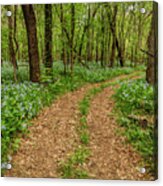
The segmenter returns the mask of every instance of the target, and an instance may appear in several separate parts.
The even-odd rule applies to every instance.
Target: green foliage
[[[128,74],[136,70],[144,70],[144,66],[139,66],[135,68],[131,68],[127,67],[123,68],[101,68],[98,64],[93,62],[89,64],[89,69],[86,68],[81,66],[82,65],[76,64],[74,67],[74,73],[72,77],[67,72],[67,76],[63,74],[63,70],[64,68],[62,63],[61,61],[59,62],[54,62],[53,66],[52,77],[46,75],[44,66],[42,64],[41,69],[41,78],[42,82],[52,83],[58,80],[62,81],[65,85],[66,83],[69,88],[69,89],[73,90],[78,87],[82,84],[87,82],[90,83],[103,82],[101,81],[107,80],[119,75],[124,74]],[[10,63],[6,62],[5,61],[2,67],[2,83],[5,83],[13,81],[13,69]],[[24,63],[18,63],[19,68],[17,73],[18,77],[18,82],[28,81],[29,79],[29,68],[28,64]]]
[[[152,114],[154,113],[154,109],[153,104],[154,106],[154,100],[153,87],[151,86],[143,80],[141,79],[139,80],[130,81],[126,83],[121,83],[121,86],[118,90],[115,96],[117,101],[116,105],[119,109],[120,107],[123,114],[126,114],[132,113],[135,114],[143,114],[141,113],[148,114]]]
[[[80,168],[80,164],[81,166],[86,160],[90,154],[90,151],[84,147],[82,146],[77,149],[76,150],[68,159],[66,163],[64,161],[61,165],[60,171],[61,171],[63,179],[64,178],[79,178],[77,179],[84,178],[88,178],[88,176],[87,172]]]
[[[2,83],[10,83],[14,81],[13,74],[13,68],[11,63],[5,62],[4,61],[2,68],[1,75]],[[21,63],[21,67],[20,65],[17,71],[18,81],[18,82],[22,82],[30,80],[29,79],[29,70],[28,63]],[[19,66],[19,63],[18,64]]]
[[[128,116],[131,115],[138,116],[140,119],[142,115],[151,118],[154,114],[154,92],[153,87],[148,84],[144,79],[138,79],[140,80],[136,80],[128,81],[123,83],[122,82],[120,87],[117,91],[116,89],[116,95],[115,93],[114,97],[116,101],[116,106],[115,110],[117,114],[117,118],[119,125],[123,127],[126,129],[122,132],[127,138],[128,140],[134,147],[143,156],[146,163],[150,167],[151,171],[154,167],[153,166],[153,157],[155,148],[156,140],[154,134],[154,121],[153,119],[151,124],[148,120],[148,124],[146,128],[144,130],[138,121],[131,118]]]
[[[80,125],[80,130],[83,131],[83,130],[88,128],[87,123],[87,119],[85,115],[83,115],[80,119],[81,127]]]
[[[7,154],[10,149],[16,150],[18,146],[19,140],[20,139],[17,139],[18,134],[22,134],[27,132],[27,130],[29,123],[28,121],[32,118],[37,115],[40,110],[45,104],[49,104],[51,99],[51,95],[49,95],[49,93],[47,89],[40,85],[28,82],[24,82],[24,83],[17,84],[13,84],[9,83],[5,85],[3,83],[1,87],[2,97],[2,103],[1,107],[2,113],[1,119],[2,118],[1,126],[2,132],[2,162],[7,161]],[[44,92],[44,94],[41,93]]]
[[[82,115],[87,115],[88,113],[89,105],[89,101],[88,97],[85,97],[80,103],[80,111]]]
[[[85,68],[81,68],[78,64],[74,70],[74,74],[75,72],[76,76],[80,77],[81,80],[82,78],[84,82],[95,83],[104,81],[112,78],[119,75],[124,74],[128,74],[134,71],[134,69],[132,68],[125,67],[124,69],[122,68],[102,68],[96,63],[91,62],[93,63],[89,64],[89,69]]]
[[[90,154],[90,151],[86,148],[83,146],[82,146],[78,148],[75,152],[70,158],[69,161],[73,164],[83,164]]]
[[[83,131],[80,136],[81,142],[86,145],[89,143],[89,133],[87,131]]]

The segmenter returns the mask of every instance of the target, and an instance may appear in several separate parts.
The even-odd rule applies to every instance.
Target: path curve
[[[92,84],[86,85],[76,91],[67,93],[54,102],[49,108],[46,108],[32,121],[33,125],[29,128],[30,134],[26,137],[21,139],[21,144],[17,153],[13,156],[12,165],[13,166],[11,170],[6,171],[5,177],[19,177],[56,178],[60,177],[58,170],[60,162],[65,160],[75,149],[80,143],[78,133],[76,129],[79,123],[80,118],[80,114],[78,107],[79,102],[91,88],[98,87],[101,83],[96,84]],[[113,107],[113,101],[107,97],[113,95],[113,91],[110,87],[105,89],[102,93],[98,94],[93,101],[90,112],[88,116],[88,122],[90,133],[90,146],[93,156],[90,157],[88,164],[85,164],[85,168],[92,177],[99,179],[134,179],[138,178],[142,179],[142,177],[135,168],[140,158],[137,154],[133,152],[131,147],[121,144],[125,140],[113,134],[116,127],[114,118],[108,117],[108,112],[111,112],[111,108]],[[113,79],[109,82],[128,77],[126,75],[122,75]]]
[[[145,173],[145,174],[140,173],[140,162],[142,163],[141,157],[134,150],[131,145],[126,143],[126,137],[118,135],[116,131],[120,128],[115,119],[113,115],[111,114],[114,107],[114,102],[112,96],[114,93],[114,86],[109,86],[111,87],[106,88],[100,93],[95,97],[91,103],[90,111],[87,117],[87,123],[89,128],[90,138],[90,142],[89,146],[91,153],[91,155],[88,161],[85,165],[85,168],[92,178],[99,179],[122,180],[153,180],[153,177]]]

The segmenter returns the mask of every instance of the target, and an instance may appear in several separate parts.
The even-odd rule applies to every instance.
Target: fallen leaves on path
[[[85,168],[92,178],[97,179],[123,180],[153,180],[153,177],[150,177],[150,175],[140,173],[140,164],[142,160],[140,156],[133,149],[130,144],[126,144],[126,137],[117,135],[116,132],[119,127],[115,119],[111,114],[114,104],[112,97],[113,93],[114,95],[113,87],[109,87],[101,91],[103,92],[99,94],[92,100],[90,111],[87,118],[87,121],[90,133],[90,142],[89,147],[91,151],[91,156],[86,164]]]

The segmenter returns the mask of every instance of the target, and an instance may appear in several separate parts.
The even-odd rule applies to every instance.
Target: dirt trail
[[[79,143],[79,137],[76,128],[79,122],[80,116],[78,108],[78,103],[84,96],[89,89],[99,86],[100,84],[87,85],[76,91],[68,93],[56,100],[49,108],[43,109],[39,116],[32,121],[33,125],[29,128],[30,134],[21,140],[21,144],[17,153],[13,156],[12,165],[12,169],[7,171],[5,176],[13,177],[51,177],[55,178],[59,177],[58,168],[60,162],[64,160],[69,154],[73,152],[76,147]],[[102,93],[98,94],[93,101],[90,112],[88,116],[88,122],[90,133],[90,148],[92,152],[92,156],[90,157],[88,165],[85,165],[88,172],[92,176],[98,179],[132,179],[143,178],[136,169],[137,164],[140,158],[137,154],[133,152],[131,147],[123,144],[124,138],[115,135],[115,131],[116,127],[114,118],[107,115],[111,112],[113,105],[113,101],[109,98],[113,93],[112,87],[110,87],[105,89]],[[122,79],[127,77],[127,75],[123,75],[109,81],[115,81],[118,79]]]
[[[18,151],[14,156],[12,162],[13,168],[7,172],[6,176],[29,177],[57,177],[59,176],[57,171],[59,162],[64,159],[67,154],[73,151],[79,139],[76,130],[76,124],[79,120],[78,118],[79,114],[78,107],[78,103],[83,97],[85,93],[88,89],[93,86],[88,85],[83,87],[76,91],[68,93],[61,97],[53,103],[50,107],[45,109],[32,121],[33,125],[29,129],[30,133],[27,137],[22,139],[20,147]]]
[[[102,92],[95,97],[91,103],[91,107],[87,119],[87,121],[90,133],[90,142],[89,147],[91,151],[91,155],[88,161],[85,165],[85,168],[92,178],[101,179],[106,179],[117,180],[121,179],[126,180],[152,180],[153,178],[146,174],[147,173],[143,174],[139,172],[140,168],[141,157],[136,153],[130,145],[125,143],[126,141],[125,137],[119,136],[116,132],[119,127],[115,120],[115,118],[111,115],[114,104],[112,96],[114,93],[113,89],[116,88],[111,86],[102,91]]]

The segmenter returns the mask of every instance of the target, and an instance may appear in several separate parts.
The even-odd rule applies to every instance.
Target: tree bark
[[[74,53],[73,49],[74,39],[75,25],[75,6],[72,2],[71,7],[71,34],[70,49],[70,59],[71,71],[71,75],[73,72],[74,58]]]
[[[113,14],[113,18],[111,19],[110,13],[108,13],[109,23],[110,23],[110,27],[112,34],[113,38],[113,42],[114,42],[116,43],[113,43],[112,48],[113,51],[112,52],[113,58],[115,54],[114,55],[115,46],[116,46],[118,53],[119,62],[121,67],[125,66],[124,65],[123,53],[121,47],[120,47],[118,39],[116,33],[116,19],[118,10],[118,6],[116,4],[114,7]],[[109,65],[112,66],[113,66],[113,64]],[[114,63],[114,59],[113,62],[110,63]]]
[[[99,7],[100,7],[100,3],[94,10],[91,16],[91,20],[85,24],[84,28],[83,29],[82,35],[80,41],[78,55],[78,60],[81,61],[82,59],[82,52],[84,40],[85,34],[86,33],[88,28],[89,28],[91,23],[95,16]]]
[[[14,81],[17,82],[17,70],[18,68],[16,60],[16,53],[14,47],[13,38],[14,40],[13,35],[14,37],[13,30],[13,23],[12,16],[9,16],[8,19],[9,35],[9,47],[10,59],[13,66],[13,71]],[[7,5],[8,11],[11,11],[11,8],[8,6]]]
[[[62,40],[62,59],[64,66],[64,74],[68,73],[67,72],[67,66],[66,57],[65,42],[64,29],[64,25],[63,27],[64,23],[64,16],[63,7],[61,3],[60,6],[60,13],[61,11],[60,18],[61,26],[62,34],[61,32]]]
[[[115,54],[116,44],[115,45],[116,42],[114,36],[113,38],[112,45],[111,54],[109,67],[113,67],[114,65],[115,58]]]
[[[87,30],[87,47],[86,60],[88,63],[91,59],[91,36],[90,31],[91,33],[90,27],[91,26],[89,26]],[[87,9],[88,9],[87,15],[88,14],[87,24],[90,25],[91,13],[91,9],[90,6],[92,5],[88,4],[87,7],[88,5]]]
[[[25,23],[27,31],[28,45],[28,54],[29,58],[30,74],[30,80],[33,82],[39,82],[40,80],[40,67],[39,62],[38,45],[37,35],[36,24],[36,20],[34,12],[33,7],[32,5],[22,5],[23,15],[24,15]]]
[[[96,61],[98,64],[99,58],[99,45],[98,44],[99,40],[98,36],[99,37],[97,33],[96,35]]]
[[[45,4],[45,10],[44,8],[45,12],[45,65],[47,72],[47,74],[51,74],[53,62],[52,55],[52,5],[50,4]]]
[[[13,33],[14,36],[13,37],[16,48],[15,51],[15,53],[16,55],[19,49],[19,45],[17,41],[16,35],[17,29],[17,5],[14,5],[14,35]],[[17,67],[18,69],[18,66]]]
[[[149,55],[148,56],[148,60],[146,72],[146,79],[148,83],[153,84],[153,85],[157,83],[157,71],[158,53],[158,6],[154,1],[153,3],[153,11],[151,23],[151,26],[147,42],[148,47],[148,51]]]
[[[105,35],[105,27],[104,23],[105,25],[104,20],[104,16],[103,9],[101,9],[101,36],[102,34],[101,39],[101,60],[100,58],[101,62],[101,67],[102,67],[106,66],[104,64],[104,46],[105,48],[104,44],[104,41],[105,37],[104,39]]]

